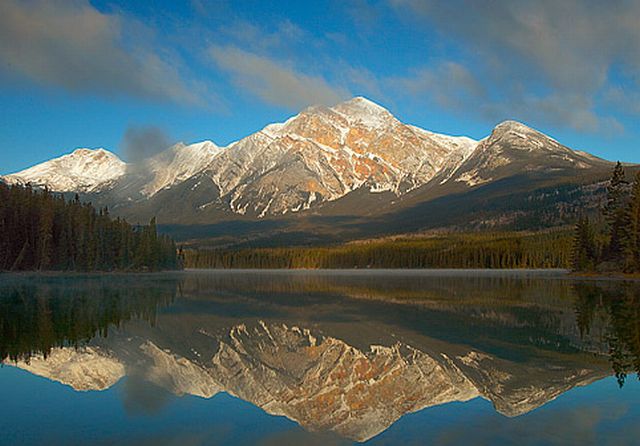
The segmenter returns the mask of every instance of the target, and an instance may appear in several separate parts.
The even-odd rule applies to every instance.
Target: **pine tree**
[[[608,224],[609,230],[609,241],[606,254],[607,260],[621,264],[624,259],[624,248],[626,232],[627,203],[628,199],[627,192],[627,183],[622,165],[619,161],[615,167],[609,184],[607,188],[607,203],[604,210],[605,218]]]
[[[54,211],[51,196],[46,188],[40,198],[40,202],[38,206],[39,216],[37,224],[38,228],[37,247],[37,258],[36,263],[38,269],[45,270],[50,269],[52,261],[53,251],[53,235]]]
[[[627,220],[624,251],[625,257],[625,267],[630,272],[640,272],[640,171],[636,176],[631,189],[631,196],[627,210],[626,220]]]
[[[574,271],[589,271],[594,269],[596,262],[596,254],[594,234],[588,217],[581,217],[576,225],[573,248],[572,255],[572,266]]]

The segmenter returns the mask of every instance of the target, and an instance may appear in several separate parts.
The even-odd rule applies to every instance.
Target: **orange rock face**
[[[441,171],[465,158],[477,144],[469,138],[438,135],[401,123],[385,109],[363,98],[356,98],[331,108],[315,107],[306,110],[282,124],[270,125],[261,131],[227,148],[225,153],[215,159],[210,167],[210,171],[223,196],[228,198],[234,211],[255,213],[260,216],[300,211],[325,201],[335,200],[359,188],[364,188],[372,192],[389,191],[399,195],[427,183]]]

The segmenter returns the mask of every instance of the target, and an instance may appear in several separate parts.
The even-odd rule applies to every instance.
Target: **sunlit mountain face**
[[[599,209],[613,163],[567,146],[533,128],[517,121],[503,121],[481,140],[432,132],[400,121],[385,108],[365,98],[356,97],[332,106],[311,106],[283,122],[271,124],[222,148],[211,141],[174,145],[149,158],[127,163],[105,149],[80,149],[16,173],[0,177],[0,181],[41,187],[103,207],[133,223],[145,223],[155,216],[162,229],[183,240],[206,238],[210,243],[226,245],[247,243],[267,245],[308,243],[312,239],[318,244],[434,229],[538,229],[571,224],[580,213]],[[628,165],[630,173],[639,167]]]
[[[49,277],[10,276],[0,284],[0,349],[6,365],[68,386],[83,395],[118,389],[125,407],[145,405],[146,398],[136,402],[136,388],[148,386],[174,398],[200,397],[214,401],[226,394],[249,403],[268,414],[286,417],[310,433],[329,434],[358,443],[374,439],[407,414],[484,399],[506,420],[522,417],[565,397],[565,392],[615,375],[621,387],[638,365],[640,346],[635,335],[640,324],[637,283],[579,283],[560,277],[507,273],[479,274],[407,272],[363,272],[349,275],[332,272],[290,273],[197,272],[160,276],[75,276],[72,282],[63,276]],[[620,392],[614,378],[609,390]]]

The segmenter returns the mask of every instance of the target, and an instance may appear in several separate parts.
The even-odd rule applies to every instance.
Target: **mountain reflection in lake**
[[[633,444],[640,432],[635,426],[639,412],[635,404],[640,386],[627,376],[640,370],[640,284],[631,282],[575,281],[555,273],[375,271],[347,272],[201,272],[156,275],[58,276],[1,275],[0,280],[0,350],[5,366],[0,371],[0,388],[5,396],[0,423],[5,442],[20,444],[170,444],[187,442],[191,444],[320,444],[350,442],[439,444],[478,443],[560,444],[564,442]]]

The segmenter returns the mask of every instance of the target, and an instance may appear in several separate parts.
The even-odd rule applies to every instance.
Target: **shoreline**
[[[465,273],[481,272],[510,273],[530,273],[569,274],[570,270],[558,268],[461,268],[185,268],[184,272],[196,272],[200,271],[211,272],[213,271],[218,272],[229,271],[238,272],[242,271],[253,272],[258,272],[262,271],[269,272],[293,272],[297,271],[304,272],[336,272],[355,273],[380,272],[417,272],[415,273],[430,272]]]
[[[327,268],[187,268],[180,270],[152,271],[90,271],[86,272],[72,271],[0,271],[0,276],[26,277],[30,276],[49,277],[65,276],[70,277],[86,277],[119,276],[126,277],[189,273],[223,273],[236,274],[240,273],[255,274],[263,273],[268,274],[310,274],[364,275],[380,273],[414,275],[425,274],[439,274],[459,276],[468,275],[499,275],[503,274],[518,275],[524,275],[528,274],[556,278],[563,278],[590,281],[640,281],[640,274],[612,273],[595,273],[573,272],[567,269],[551,268],[526,269],[455,268]]]
[[[32,270],[26,271],[0,271],[0,277],[5,276],[40,276],[44,277],[67,276],[131,276],[129,277],[144,275],[154,275],[183,272],[183,270],[144,271],[62,271],[54,271],[56,270],[44,271]]]
[[[632,281],[640,281],[640,273],[623,273],[615,272],[609,273],[587,272],[569,272],[568,276],[586,280],[609,280]]]

